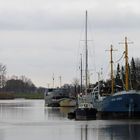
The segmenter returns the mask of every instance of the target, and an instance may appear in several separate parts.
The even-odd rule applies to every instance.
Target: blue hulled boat
[[[113,114],[117,113],[126,115],[130,116],[135,115],[140,115],[140,93],[134,90],[129,90],[131,91],[124,91],[115,93],[112,95],[105,98],[101,101],[99,106],[98,107],[98,111],[103,113],[105,114],[109,113],[107,114]]]
[[[125,36],[125,53],[124,51],[125,57],[125,73],[126,71],[125,78],[125,90],[117,92],[114,92],[114,88],[115,84],[114,85],[113,68],[112,50],[113,52],[112,44],[111,47],[110,51],[111,53],[111,89],[111,94],[101,94],[100,91],[100,84],[96,87],[94,88],[92,93],[93,95],[93,105],[97,110],[98,112],[103,114],[106,115],[113,115],[117,116],[119,115],[133,117],[131,116],[140,117],[140,92],[135,90],[129,90],[129,83],[128,78],[129,80],[128,69],[128,52],[127,39]]]

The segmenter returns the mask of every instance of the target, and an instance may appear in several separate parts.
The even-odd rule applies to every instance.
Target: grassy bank
[[[12,93],[3,92],[1,93],[0,91],[0,99],[14,99],[14,94]]]
[[[32,99],[44,99],[44,94],[42,93],[9,93],[5,92],[7,93],[2,92],[1,94],[0,92],[0,99],[12,99],[19,98]]]
[[[19,98],[32,99],[44,99],[44,94],[40,93],[14,93],[14,98]]]

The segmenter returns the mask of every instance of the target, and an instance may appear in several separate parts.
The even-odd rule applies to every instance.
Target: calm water
[[[140,121],[138,120],[104,120],[84,121],[80,121],[68,120],[67,117],[67,112],[71,110],[70,108],[60,108],[62,109],[56,108],[50,108],[44,107],[44,101],[42,100],[3,100],[5,101],[0,101],[0,140],[56,140],[140,140]]]

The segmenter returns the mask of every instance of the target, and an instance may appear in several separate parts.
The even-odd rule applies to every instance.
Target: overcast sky
[[[140,47],[140,1],[138,0],[0,0],[0,62],[7,66],[7,76],[18,75],[16,76],[24,75],[31,79],[36,86],[47,86],[49,82],[51,87],[52,83],[52,77],[54,72],[55,81],[55,85],[59,85],[59,76],[62,76],[62,84],[67,83],[71,83],[75,77],[79,77],[79,72],[78,68],[80,59],[80,53],[84,53],[84,42],[79,40],[84,40],[84,33],[85,11],[88,10],[88,39],[93,41],[88,41],[89,53],[89,66],[91,78],[91,82],[97,80],[97,73],[103,67],[104,79],[109,73],[109,53],[105,52],[105,50],[110,49],[110,45],[113,44],[118,51],[114,53],[114,62],[120,57],[124,50],[124,46],[118,43],[124,41],[124,37],[127,36],[129,41],[135,42],[129,46],[129,58],[133,57],[139,57]],[[122,60],[119,64],[123,64]]]

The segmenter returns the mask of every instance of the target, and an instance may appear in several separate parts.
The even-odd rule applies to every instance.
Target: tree
[[[0,86],[1,90],[5,85],[6,81],[6,66],[1,63],[0,64]]]
[[[123,65],[121,68],[121,76],[123,87],[124,89],[125,87],[124,88],[125,83],[125,71]]]
[[[72,83],[74,87],[75,91],[74,95],[75,94],[76,97],[77,93],[80,93],[80,89],[79,80],[76,78],[74,78]]]
[[[136,58],[135,61],[136,71],[136,75],[137,89],[139,89],[140,91],[140,58]]]
[[[136,74],[136,67],[135,62],[133,57],[131,61],[130,72],[130,76],[131,80],[130,78],[132,89],[136,89],[137,85]]]
[[[6,91],[14,92],[19,93],[32,93],[36,91],[36,87],[35,86],[30,79],[26,78],[27,79],[29,80],[24,81],[26,80],[22,80],[17,78],[18,79],[13,79],[7,80],[6,84],[4,88]]]
[[[117,87],[121,89],[123,88],[123,84],[121,78],[121,74],[120,65],[118,63],[117,68],[115,80],[115,83],[116,87],[117,89]]]

